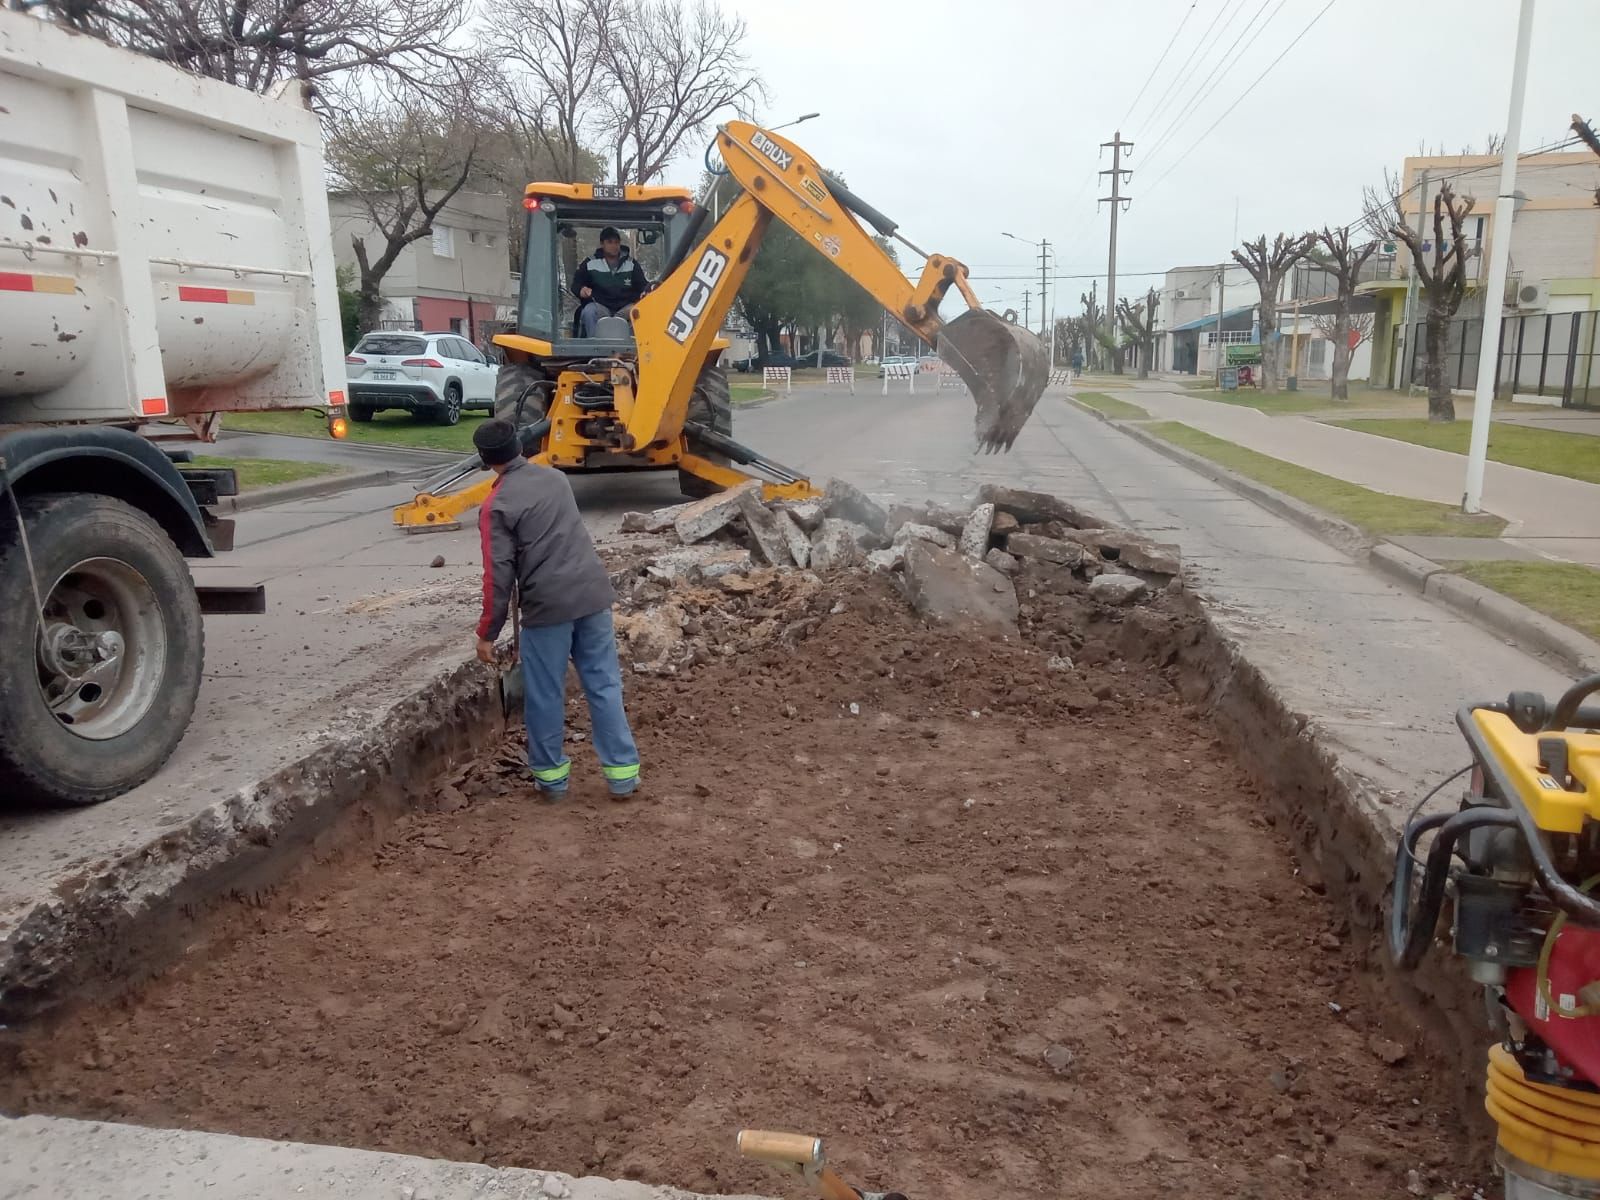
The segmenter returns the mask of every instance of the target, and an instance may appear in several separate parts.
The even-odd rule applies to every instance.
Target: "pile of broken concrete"
[[[836,570],[869,570],[893,577],[917,612],[929,619],[967,625],[1008,636],[1017,631],[1018,605],[1015,580],[1022,575],[1085,591],[1091,599],[1109,606],[1129,605],[1175,584],[1181,570],[1177,548],[1110,525],[1068,501],[1046,494],[988,484],[964,507],[883,505],[850,483],[829,481],[820,500],[765,503],[754,481],[707,498],[650,513],[625,513],[621,529],[626,533],[659,535],[674,542],[614,573],[625,608],[642,609],[660,603],[673,588],[711,586],[728,593],[745,592],[779,572],[801,572],[811,581]]]

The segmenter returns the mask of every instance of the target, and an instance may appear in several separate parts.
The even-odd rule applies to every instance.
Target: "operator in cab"
[[[602,230],[598,250],[578,266],[572,289],[581,304],[579,315],[582,337],[596,337],[596,323],[604,317],[621,315],[648,291],[648,282],[643,268],[630,254],[617,229],[609,226]]]

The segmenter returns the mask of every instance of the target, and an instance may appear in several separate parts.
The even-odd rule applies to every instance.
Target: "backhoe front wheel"
[[[21,500],[32,573],[10,501],[0,499],[0,610],[17,618],[0,645],[0,796],[38,803],[84,805],[102,802],[149,779],[175,750],[193,713],[203,670],[203,628],[198,599],[182,555],[157,523],[140,511],[113,498],[84,494],[45,494]]]

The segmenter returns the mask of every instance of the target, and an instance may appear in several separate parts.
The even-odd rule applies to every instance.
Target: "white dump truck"
[[[232,524],[207,508],[237,488],[232,471],[193,468],[184,453],[165,452],[139,430],[154,420],[181,419],[207,439],[224,411],[343,406],[343,355],[319,125],[293,91],[271,98],[194,76],[18,13],[0,11],[0,801],[88,805],[148,780],[174,751],[191,717],[203,672],[202,612],[262,612],[260,588],[196,588],[186,562],[232,548]]]

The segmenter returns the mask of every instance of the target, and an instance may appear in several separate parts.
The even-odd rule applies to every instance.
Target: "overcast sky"
[[[1425,141],[1454,153],[1504,127],[1517,20],[1516,0],[1332,0],[1238,0],[972,0],[811,0],[799,7],[768,0],[725,0],[750,26],[750,50],[770,89],[769,125],[815,110],[823,115],[787,132],[925,249],[961,258],[978,277],[1038,276],[1034,249],[1002,238],[1001,231],[1054,244],[1059,275],[1104,274],[1109,206],[1095,206],[1102,143],[1118,129],[1132,142],[1131,208],[1120,218],[1119,293],[1128,295],[1171,266],[1219,261],[1234,243],[1235,205],[1240,237],[1352,221],[1361,211],[1361,190]],[[1572,111],[1600,121],[1600,0],[1537,0],[1522,150],[1565,138]],[[978,278],[980,296],[995,307],[1020,306],[1025,279]],[[1062,279],[1063,316],[1089,279]],[[1186,15],[1188,19],[1137,106],[1134,99]],[[675,173],[691,183],[698,173],[698,153]],[[1259,77],[1261,81],[1230,115],[1210,127]],[[1309,30],[1262,79],[1262,71],[1309,26]]]

